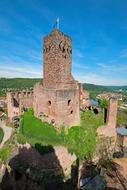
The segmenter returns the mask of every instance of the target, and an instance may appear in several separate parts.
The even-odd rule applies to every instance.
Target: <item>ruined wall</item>
[[[94,155],[93,161],[95,162],[107,160],[108,158],[110,159],[112,158],[114,153],[117,149],[116,137],[112,136],[113,137],[104,136],[100,136],[97,143],[96,149]]]
[[[123,144],[124,145],[122,146],[127,148],[127,136],[124,136]]]
[[[116,98],[110,98],[109,100],[108,113],[107,120],[107,124],[106,126],[102,126],[97,129],[98,135],[101,136],[105,136],[110,137],[115,136],[115,137],[117,136],[116,129],[116,123],[117,115],[117,111],[118,107],[117,109],[118,102]]]
[[[117,113],[118,102],[116,98],[110,98],[109,101],[108,116],[108,126],[111,126],[111,128],[116,128]]]
[[[104,159],[111,158],[114,152],[117,151],[118,147],[117,140],[116,126],[117,110],[117,99],[113,98],[110,98],[109,100],[108,115],[108,119],[107,124],[106,126],[102,126],[97,129],[98,137],[98,144],[97,144],[95,156],[96,160],[101,158]]]
[[[80,104],[80,108],[83,109],[84,109],[90,106],[90,96],[89,92],[83,89],[83,84],[79,83],[79,92]]]
[[[15,116],[19,116],[19,107],[15,107],[14,105],[13,98],[12,94],[9,92],[7,94],[7,105],[8,117],[10,120],[11,121],[13,120],[11,119]]]
[[[48,152],[44,154],[40,154],[35,148],[26,148],[25,145],[21,148],[20,146],[19,153],[17,154],[12,158],[11,159],[8,164],[2,166],[2,169],[0,166],[0,189],[4,189],[27,190],[25,189],[34,190],[48,190],[50,189],[57,190],[74,189],[74,183],[71,182],[73,182],[75,178],[74,167],[72,167],[73,162],[76,161],[76,156],[73,154],[68,153],[68,150],[64,147],[59,146],[55,147],[49,146],[41,146],[41,148],[48,150]],[[40,147],[39,143],[38,146]],[[72,174],[73,171],[73,176]]]
[[[8,117],[12,123],[12,118],[15,116],[19,116],[24,112],[23,109],[25,107],[30,108],[28,107],[33,107],[33,92],[31,91],[19,91],[15,92],[8,92],[7,95],[7,103]]]
[[[34,90],[35,94],[34,99],[34,109],[36,116],[42,118],[42,120],[45,120],[53,124],[58,125],[65,125],[69,126],[75,124],[79,125],[80,124],[79,111],[79,90],[77,89],[66,89],[60,90],[43,88],[41,85],[36,85],[35,89]],[[37,97],[36,95],[37,93]]]

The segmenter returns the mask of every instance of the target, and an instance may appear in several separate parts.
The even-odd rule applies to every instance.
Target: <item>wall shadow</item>
[[[121,190],[120,189],[127,190],[127,180],[123,175],[121,172],[122,167],[118,164],[115,162],[111,160],[107,160],[109,161],[106,163],[101,164],[101,166],[107,170],[106,174],[107,178],[107,182],[109,182],[114,186],[112,187],[108,187],[104,190]],[[117,184],[119,187],[119,189],[118,189],[117,188]]]
[[[120,189],[112,188],[108,187],[110,188],[103,189],[106,190],[118,190]]]
[[[56,190],[76,190],[77,183],[74,179],[76,175],[77,174],[73,175],[75,171],[73,167],[71,177],[69,180],[65,181],[63,170],[52,146],[43,146],[39,144],[36,144],[35,147],[28,148],[24,147],[20,148],[19,153],[19,154],[15,156],[9,161],[9,165],[10,169],[6,169],[4,176],[0,185],[0,189],[3,190]]]

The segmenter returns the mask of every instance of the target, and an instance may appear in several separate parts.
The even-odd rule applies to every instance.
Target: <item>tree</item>
[[[102,99],[100,100],[99,101],[100,106],[104,111],[104,123],[106,123],[107,119],[107,112],[108,104],[108,100],[106,99]]]

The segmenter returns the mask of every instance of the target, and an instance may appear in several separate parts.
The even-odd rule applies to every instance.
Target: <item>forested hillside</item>
[[[83,84],[84,89],[88,90],[93,98],[97,96],[97,94],[99,94],[105,92],[115,92],[122,93],[126,95],[127,93],[127,86],[107,86],[97,85],[91,84],[85,83],[87,84]]]
[[[38,79],[36,78],[10,78],[12,79],[8,78],[0,78],[0,95],[4,95],[5,94],[7,90],[11,89],[13,90],[24,89],[29,88],[27,89],[33,88],[34,85],[38,82],[42,82],[43,79],[39,78]],[[84,83],[83,85],[84,89],[88,90],[91,94],[93,97],[100,93],[105,92],[117,92],[115,91],[120,92],[127,93],[127,86],[106,86],[90,84],[86,83],[86,84]]]
[[[11,78],[13,79],[5,78],[0,78],[0,95],[5,95],[7,90],[20,90],[28,88],[28,89],[33,88],[34,85],[38,82],[42,82],[42,79],[28,78]]]
[[[90,94],[92,98],[96,98],[97,95],[104,92],[113,92],[113,90],[108,88],[108,87],[103,86],[99,85],[91,84],[85,83],[87,84],[83,84],[84,89],[90,92]]]

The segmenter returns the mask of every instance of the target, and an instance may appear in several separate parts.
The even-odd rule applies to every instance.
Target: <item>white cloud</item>
[[[73,52],[73,57],[76,58],[84,58],[85,57],[84,53],[83,53],[80,51],[76,49],[74,49]]]
[[[42,70],[38,69],[31,69],[30,67],[20,68],[16,67],[18,68],[14,67],[0,67],[0,77],[2,77],[13,78],[17,77],[21,78],[19,77],[24,78],[24,77],[31,78],[41,78],[42,76]]]
[[[118,73],[123,72],[123,73],[127,72],[127,64],[125,64],[121,63],[121,64],[110,62],[110,65],[108,64],[103,63],[99,62],[101,63],[96,63],[99,67],[105,71],[109,71]]]
[[[90,73],[86,73],[82,74],[79,73],[75,74],[75,79],[78,80],[83,83],[88,83],[102,85],[127,85],[127,80],[125,79],[119,79],[110,77],[102,76],[101,75],[101,74]]]
[[[72,61],[72,68],[75,69],[85,70],[89,68],[88,67],[86,64],[82,64],[78,62]]]
[[[76,80],[77,80],[83,83],[89,83],[103,85],[127,85],[127,80],[125,79],[114,78],[110,76],[111,77],[102,76],[101,74],[91,73],[84,72],[84,74],[82,73],[76,72],[74,76]],[[43,74],[43,70],[39,68],[33,69],[31,69],[31,67],[20,68],[18,67],[1,67],[0,65],[0,77],[14,78],[16,77],[21,78],[42,78]]]

